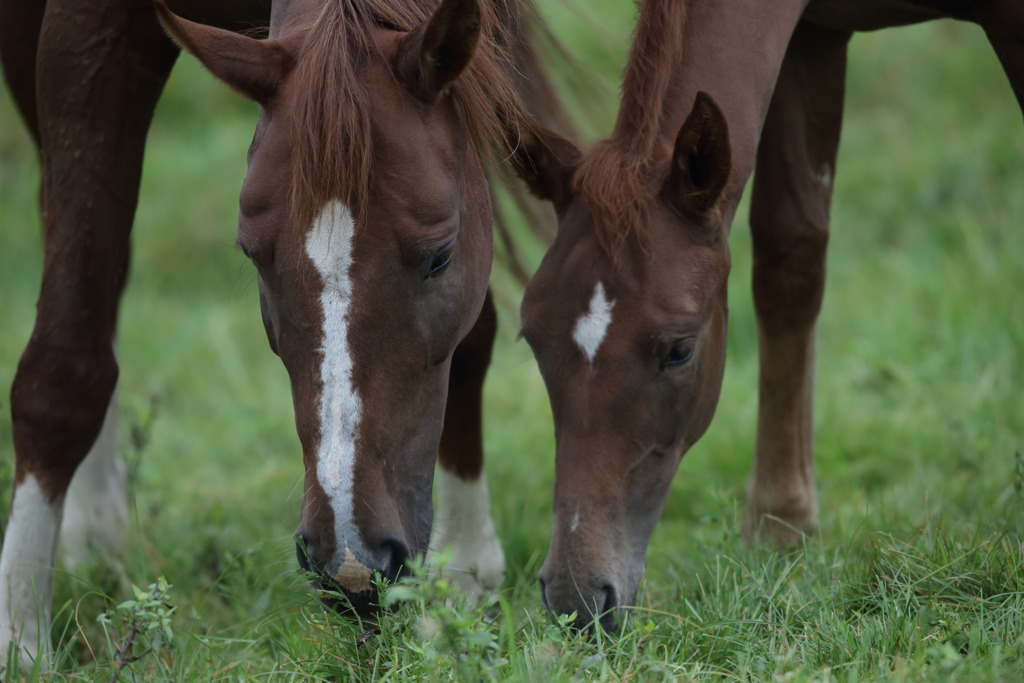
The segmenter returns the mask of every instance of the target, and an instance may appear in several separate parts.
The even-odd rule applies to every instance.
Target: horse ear
[[[481,14],[478,0],[444,0],[431,18],[418,26],[405,37],[394,60],[395,67],[400,77],[412,93],[428,103],[433,103],[463,71],[469,63],[475,51],[481,30]]]
[[[287,40],[257,40],[226,30],[200,24],[181,18],[170,11],[163,0],[153,0],[156,13],[167,34],[186,51],[194,56],[214,75],[245,96],[262,104],[269,100],[275,93],[294,63],[293,51]]]
[[[553,202],[556,211],[561,211],[571,198],[571,188],[572,178],[581,158],[581,152],[571,141],[536,123],[531,127],[510,134],[509,144],[513,157],[516,172],[536,197]]]
[[[711,97],[705,92],[698,92],[693,108],[683,125],[676,139],[671,168],[663,189],[665,197],[685,213],[704,214],[716,207],[722,195],[731,171],[731,152],[727,125],[723,113]]]

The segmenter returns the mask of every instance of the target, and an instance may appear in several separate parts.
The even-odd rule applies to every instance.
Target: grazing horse
[[[962,2],[943,0],[848,2],[792,0],[644,0],[624,80],[622,102],[613,134],[585,156],[553,134],[529,139],[519,151],[533,191],[553,202],[560,218],[557,237],[527,289],[521,309],[522,334],[533,349],[549,393],[557,432],[553,535],[549,552],[539,575],[542,599],[554,613],[579,613],[579,621],[616,629],[618,609],[634,600],[648,543],[681,457],[707,429],[718,401],[724,367],[730,258],[727,237],[744,185],[757,165],[751,208],[754,254],[754,298],[759,328],[760,372],[758,432],[742,535],[791,548],[816,526],[812,410],[816,321],[823,294],[829,210],[842,113],[847,46],[851,33],[945,16],[976,22],[984,29],[1006,72],[1019,103],[1024,104],[1024,4],[1013,1]]]
[[[496,321],[487,289],[492,254],[491,205],[483,167],[516,127],[530,125],[516,94],[505,46],[519,47],[506,30],[511,5],[474,0],[318,0],[173,4],[186,20],[158,1],[61,0],[27,4],[0,0],[0,41],[7,80],[41,154],[45,260],[36,324],[13,383],[12,408],[16,461],[12,509],[0,563],[0,653],[19,642],[23,660],[45,655],[49,648],[50,597],[57,540],[69,484],[93,445],[110,441],[100,437],[119,373],[113,347],[119,299],[126,279],[129,237],[137,196],[145,133],[180,44],[225,83],[262,105],[241,193],[237,243],[257,270],[260,307],[270,346],[288,369],[306,476],[297,543],[298,562],[315,576],[315,585],[341,592],[358,613],[374,609],[373,575],[396,579],[408,558],[427,551],[434,509],[431,498],[435,461],[440,450],[438,543],[453,542],[458,579],[471,587],[492,587],[503,578],[504,561],[490,518],[482,467],[480,399]],[[258,40],[229,31],[264,21],[270,15],[270,39]],[[98,518],[91,521],[97,534],[118,520]]]

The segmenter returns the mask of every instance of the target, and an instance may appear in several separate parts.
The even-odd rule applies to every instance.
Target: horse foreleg
[[[482,311],[473,329],[456,349],[451,366],[448,397],[435,486],[437,502],[430,548],[436,553],[449,546],[453,553],[446,570],[471,599],[475,599],[484,591],[497,588],[504,581],[505,569],[504,553],[495,533],[490,511],[488,490],[483,471],[482,402],[484,379],[490,362],[496,331],[496,313],[489,291]]]
[[[120,453],[118,438],[118,403],[116,390],[110,401],[100,433],[85,459],[77,468],[66,496],[61,529],[60,554],[63,566],[71,569],[84,564],[93,548],[100,551],[103,557],[120,557],[124,545],[128,519],[128,506],[125,465]]]
[[[0,559],[0,657],[6,659],[9,643],[18,643],[21,660],[48,659],[53,564],[67,490],[76,470],[98,438],[117,380],[118,368],[112,347],[119,299],[127,275],[129,236],[137,199],[145,138],[156,102],[178,52],[159,27],[148,0],[48,0],[39,38],[36,89],[42,165],[42,207],[44,227],[44,265],[34,329],[17,371],[11,393],[12,424],[16,459],[12,508]]]
[[[820,28],[802,22],[796,30],[785,57],[759,145],[751,211],[754,257],[753,290],[759,329],[760,366],[758,427],[753,470],[749,485],[743,535],[747,540],[761,538],[787,548],[799,544],[803,535],[816,529],[817,513],[813,445],[813,402],[816,323],[823,296],[831,194],[841,123],[848,34]]]

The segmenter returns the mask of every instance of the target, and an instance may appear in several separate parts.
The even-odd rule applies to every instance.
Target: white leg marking
[[[483,592],[498,588],[505,579],[505,560],[503,550],[496,536],[490,512],[487,484],[483,476],[474,481],[465,481],[439,467],[436,476],[437,505],[430,547],[432,552],[438,552],[447,546],[452,546],[452,560],[445,570],[471,601],[476,601]]]
[[[335,530],[338,549],[330,570],[365,561],[370,556],[363,547],[353,520],[353,479],[356,443],[361,417],[361,400],[353,385],[353,362],[348,342],[349,312],[353,296],[353,286],[350,276],[355,225],[351,211],[339,201],[333,199],[322,208],[306,238],[306,254],[318,271],[323,285],[320,301],[323,314],[323,339],[321,348],[320,371],[322,390],[319,402],[320,438],[317,453],[317,478],[327,495],[335,517]]]
[[[92,547],[107,555],[119,556],[124,546],[128,517],[125,467],[119,452],[117,431],[118,403],[116,392],[113,396],[100,434],[85,460],[77,468],[65,500],[60,547],[62,563],[65,567],[73,568],[85,562]]]
[[[15,489],[11,512],[0,556],[0,662],[5,668],[8,647],[11,642],[18,642],[22,662],[30,666],[32,660],[42,655],[46,666],[50,651],[49,637],[53,572],[60,526],[62,504],[47,501],[35,477],[29,473]]]
[[[573,332],[573,338],[587,358],[588,362],[592,364],[599,348],[605,337],[612,318],[611,313],[615,302],[607,299],[602,282],[598,282],[590,301],[588,311],[577,320]]]

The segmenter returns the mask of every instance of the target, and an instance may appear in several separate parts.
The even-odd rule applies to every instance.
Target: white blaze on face
[[[355,224],[351,211],[339,201],[333,200],[324,205],[306,238],[306,253],[318,271],[323,285],[320,301],[323,315],[323,340],[320,350],[320,376],[322,387],[319,403],[320,438],[317,453],[317,477],[328,498],[334,514],[339,557],[344,556],[349,544],[356,544],[355,554],[367,558],[353,521],[353,483],[356,441],[361,418],[361,401],[353,382],[353,361],[348,342],[348,324],[353,295],[353,286],[350,277]]]
[[[573,339],[584,353],[588,360],[592,364],[599,348],[605,337],[612,318],[611,313],[615,302],[607,299],[602,282],[597,282],[587,312],[578,319],[573,330]]]

